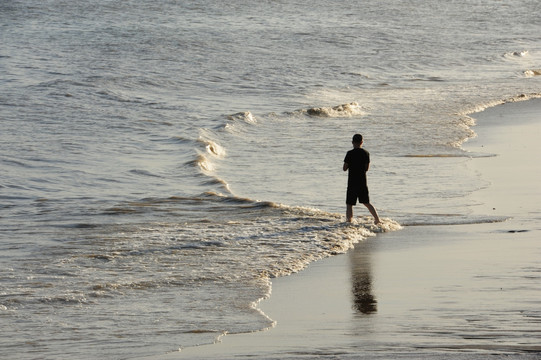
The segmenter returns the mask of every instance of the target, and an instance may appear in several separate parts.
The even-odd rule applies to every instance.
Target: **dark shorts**
[[[348,187],[347,192],[346,200],[346,204],[351,205],[356,205],[358,199],[359,203],[369,203],[369,194],[367,186],[362,186],[353,188]]]

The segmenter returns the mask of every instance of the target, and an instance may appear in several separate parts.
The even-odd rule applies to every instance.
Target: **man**
[[[358,201],[367,207],[374,218],[374,222],[376,225],[380,223],[380,220],[376,210],[370,203],[366,177],[366,172],[368,171],[370,163],[370,156],[368,152],[361,148],[363,143],[363,137],[359,134],[355,134],[352,141],[354,149],[348,151],[344,160],[343,171],[349,170],[348,175],[348,183],[346,200],[347,208],[346,217],[348,222],[352,222],[353,214],[353,207]]]

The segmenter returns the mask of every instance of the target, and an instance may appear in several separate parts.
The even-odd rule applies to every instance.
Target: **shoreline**
[[[538,180],[541,176],[541,167],[537,158],[537,142],[541,135],[541,99],[532,99],[524,101],[512,102],[499,105],[471,115],[477,121],[474,130],[478,136],[465,143],[463,147],[469,152],[490,155],[473,159],[469,166],[479,174],[480,179],[489,182],[488,186],[469,196],[480,204],[471,209],[476,213],[510,216],[521,219],[523,213],[536,212],[540,209],[531,198],[532,193],[526,192],[533,189],[533,195],[538,187]]]
[[[278,324],[274,328],[250,334],[227,335],[215,344],[184,349],[152,359],[189,359],[251,357],[268,359],[299,358],[426,358],[481,359],[488,355],[524,359],[540,357],[541,349],[537,342],[541,313],[535,304],[541,296],[541,290],[534,285],[541,279],[538,258],[541,248],[537,240],[541,228],[538,224],[541,217],[537,180],[541,174],[535,155],[541,146],[536,143],[541,131],[541,98],[523,102],[507,103],[471,115],[477,123],[473,128],[478,136],[462,146],[473,154],[488,154],[496,156],[473,157],[466,165],[487,185],[467,197],[474,203],[468,208],[473,214],[493,215],[510,218],[504,222],[482,224],[414,226],[396,232],[379,234],[360,243],[347,253],[320,260],[309,265],[307,269],[287,277],[272,279],[272,295],[257,306]]]

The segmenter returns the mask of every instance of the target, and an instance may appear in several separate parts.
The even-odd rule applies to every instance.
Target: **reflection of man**
[[[371,266],[370,257],[369,240],[365,240],[364,242],[358,243],[352,253],[352,281],[353,303],[354,309],[364,314],[369,314],[377,311],[377,301],[372,292]]]
[[[352,141],[354,149],[348,151],[344,160],[343,169],[344,171],[348,170],[348,182],[346,203],[347,205],[347,210],[346,214],[347,222],[351,222],[353,215],[353,206],[357,204],[357,200],[368,208],[374,219],[376,225],[380,223],[380,220],[376,210],[370,203],[369,199],[369,195],[366,178],[366,172],[368,171],[370,163],[370,156],[368,152],[361,148],[363,141],[363,137],[359,134],[355,134]]]

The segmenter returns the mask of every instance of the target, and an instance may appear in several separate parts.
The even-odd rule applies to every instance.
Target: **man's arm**
[[[344,162],[343,167],[343,171],[347,171],[349,167],[348,163]]]

